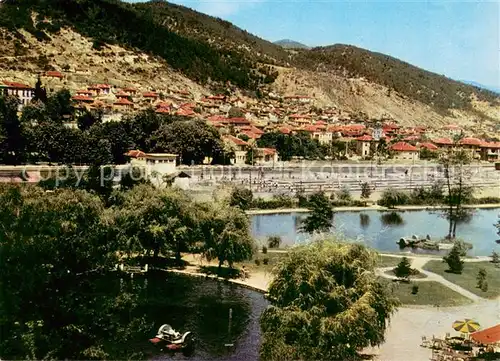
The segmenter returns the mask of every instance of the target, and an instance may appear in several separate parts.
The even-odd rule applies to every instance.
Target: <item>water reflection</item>
[[[361,212],[336,212],[334,219],[335,232],[341,232],[346,238],[360,241],[380,251],[393,252],[400,252],[397,242],[400,238],[415,235],[423,237],[429,234],[432,240],[444,237],[448,233],[449,223],[440,211],[412,211],[398,212],[403,219],[404,225],[390,224],[381,219],[382,212],[369,210]],[[461,222],[457,224],[457,237],[473,244],[473,249],[468,253],[473,256],[483,256],[490,255],[493,250],[500,251],[500,246],[494,242],[498,238],[494,224],[498,221],[499,209],[477,209],[467,223]],[[307,214],[290,213],[290,214],[258,215],[252,217],[252,235],[260,240],[265,240],[270,235],[280,236],[284,245],[291,245],[307,241],[311,236],[301,233],[298,226],[300,218],[306,217]],[[430,253],[422,250],[412,250],[411,252]],[[365,222],[365,215],[369,216],[369,222]]]
[[[400,226],[404,225],[404,221],[402,216],[399,213],[395,212],[391,212],[389,213],[383,213],[380,217],[381,223],[385,226]]]

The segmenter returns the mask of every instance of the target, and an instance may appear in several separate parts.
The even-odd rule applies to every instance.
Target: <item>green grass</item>
[[[402,258],[400,257],[394,257],[382,255],[378,255],[378,263],[377,267],[383,268],[384,267],[396,267],[400,262]]]
[[[442,276],[446,279],[481,297],[490,298],[495,298],[500,296],[500,268],[495,267],[493,263],[485,261],[486,262],[468,262],[464,263],[464,268],[462,274],[455,274],[447,272],[448,268],[447,264],[441,261],[429,261],[424,267],[425,270],[433,272]],[[476,279],[479,269],[485,268],[487,274],[486,279],[488,283],[488,291],[484,292],[477,288],[477,281]]]
[[[416,282],[405,283],[392,281],[387,279],[379,278],[380,281],[388,286],[389,292],[399,299],[402,305],[428,305],[444,307],[464,305],[471,302],[469,299],[459,294],[445,286],[437,282],[432,281]],[[412,286],[415,284],[419,286],[419,290],[417,294],[412,294]]]
[[[240,267],[244,265],[249,271],[259,271],[270,272],[275,265],[284,257],[288,254],[285,252],[273,252],[272,250],[268,250],[267,254],[263,254],[260,250],[254,257],[251,261],[248,261],[237,264]],[[264,263],[264,259],[268,258],[268,263],[266,266]],[[255,264],[255,260],[259,260],[260,265]]]
[[[426,278],[428,277],[424,274],[419,272],[418,273],[410,276],[410,279],[421,279]],[[395,272],[394,274],[393,270],[391,270],[384,272],[384,273],[390,276],[395,276]]]

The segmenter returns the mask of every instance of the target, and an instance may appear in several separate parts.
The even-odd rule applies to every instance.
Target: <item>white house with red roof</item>
[[[419,158],[419,152],[418,148],[408,143],[404,142],[401,141],[394,144],[389,147],[393,154],[393,158],[395,159],[404,160],[418,160]]]
[[[239,138],[235,137],[231,135],[227,135],[223,137],[223,141],[227,144],[229,144],[234,150],[235,157],[233,158],[232,163],[236,165],[241,165],[245,164],[246,159],[246,155],[249,144],[243,140]]]
[[[20,83],[7,81],[0,82],[0,90],[3,95],[8,95],[17,97],[19,100],[18,111],[22,110],[24,106],[28,105],[32,100],[34,96],[34,88],[28,85]]]
[[[500,159],[500,142],[493,142],[483,141],[480,146],[481,150],[480,149],[481,160],[494,162],[495,161],[499,161]]]
[[[148,179],[151,179],[153,184],[155,184],[159,186],[165,184],[162,180],[166,177],[176,175],[176,162],[177,156],[176,154],[162,153],[146,153],[139,150],[131,150],[125,154],[130,159],[129,164],[131,168],[135,167],[141,170],[143,175]]]
[[[130,111],[134,109],[134,103],[126,98],[124,97],[122,97],[118,99],[114,104],[115,109],[119,110],[123,110]]]

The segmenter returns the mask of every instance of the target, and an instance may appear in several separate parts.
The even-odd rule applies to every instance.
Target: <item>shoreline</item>
[[[370,210],[385,211],[395,211],[418,210],[442,210],[447,208],[447,206],[436,206],[414,205],[404,205],[393,208],[389,208],[376,205],[370,205],[372,206],[360,207],[333,207],[334,212],[345,212],[366,211]],[[276,209],[251,209],[244,212],[248,215],[270,215],[275,214],[298,213],[307,213],[311,211],[306,208],[280,208]],[[475,209],[500,209],[500,204],[496,203],[492,204],[464,205],[464,208]]]

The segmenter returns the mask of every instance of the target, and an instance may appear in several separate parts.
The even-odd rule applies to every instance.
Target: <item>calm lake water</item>
[[[170,324],[173,328],[182,333],[190,330],[196,337],[196,348],[194,354],[188,358],[179,353],[171,355],[154,351],[149,351],[149,360],[179,360],[188,359],[194,361],[219,360],[257,360],[260,344],[260,333],[259,318],[267,303],[262,294],[229,284],[225,284],[210,280],[192,278],[168,274],[164,276],[151,277],[132,280],[142,285],[141,298],[143,302],[143,313],[147,321],[155,324],[150,333],[142,336],[145,342],[156,335],[156,331],[164,323]],[[233,310],[231,328],[229,332],[229,309]],[[235,347],[229,348],[224,346],[228,343],[233,343]]]
[[[385,212],[371,210],[360,212],[340,212],[335,214],[334,219],[335,232],[340,233],[349,239],[363,243],[372,248],[385,252],[400,252],[399,246],[395,242],[402,237],[409,237],[413,235],[424,237],[428,234],[433,239],[443,238],[448,232],[448,221],[442,217],[442,212],[432,211],[405,211],[399,212],[404,222],[398,225],[385,223],[382,217]],[[494,224],[498,222],[500,209],[477,209],[472,218],[457,225],[457,237],[473,244],[473,248],[468,254],[472,256],[481,256],[490,255],[493,250],[500,252],[500,246],[494,242],[500,238],[497,234],[497,230]],[[308,241],[309,236],[298,231],[302,220],[308,215],[304,213],[289,213],[285,214],[259,215],[252,216],[251,221],[252,235],[259,240],[264,241],[271,235],[277,235],[281,237],[285,245],[291,245]],[[412,252],[424,253],[429,251],[416,250]],[[412,249],[406,248],[406,252]]]

